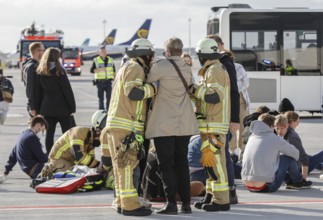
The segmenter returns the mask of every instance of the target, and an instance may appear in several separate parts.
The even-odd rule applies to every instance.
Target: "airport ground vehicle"
[[[18,45],[19,56],[20,68],[25,59],[26,60],[29,56],[30,58],[29,49],[29,45],[34,42],[42,42],[45,48],[54,47],[61,49],[63,49],[63,37],[64,33],[60,30],[56,30],[55,32],[45,33],[45,31],[43,30],[39,30],[36,28],[34,23],[29,27],[27,28],[22,30],[20,38]],[[23,75],[22,78],[23,80]]]
[[[253,9],[248,5],[242,4],[232,4],[227,7],[213,7],[207,25],[207,34],[214,34],[218,33],[224,41],[226,48],[230,49],[235,54],[235,62],[240,63],[244,66],[247,71],[250,81],[249,93],[251,100],[251,109],[254,109],[261,105],[266,105],[272,109],[277,109],[280,101],[284,98],[290,99],[297,111],[321,112],[323,99],[323,52],[322,48],[323,44],[323,9],[293,8]],[[298,71],[298,76],[292,76],[284,75],[285,62],[288,58],[291,60]]]
[[[69,48],[64,48],[62,51],[63,65],[67,72],[68,73],[72,75],[81,75],[81,69],[82,61],[81,52],[79,48],[77,47],[67,47]]]

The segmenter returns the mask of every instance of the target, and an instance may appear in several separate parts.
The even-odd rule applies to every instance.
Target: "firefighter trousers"
[[[119,168],[117,162],[116,158],[117,152],[117,147],[120,147],[121,143],[125,137],[131,133],[126,131],[125,132],[115,131],[107,131],[107,138],[112,160],[113,169],[115,177],[115,192],[116,194],[115,203],[124,210],[133,210],[141,207],[139,202],[137,190],[134,188],[133,181],[133,171],[135,167],[128,165],[123,168]]]
[[[213,196],[212,202],[218,204],[224,205],[225,204],[229,204],[229,193],[228,180],[226,167],[225,144],[226,139],[226,135],[222,134],[219,134],[221,142],[222,141],[224,145],[224,146],[219,149],[215,152],[214,156],[216,160],[215,166],[211,168],[208,168],[207,171],[208,177],[206,181],[206,193],[212,194]],[[202,142],[202,146],[205,141],[209,143],[207,139],[207,135],[205,134],[201,134]]]

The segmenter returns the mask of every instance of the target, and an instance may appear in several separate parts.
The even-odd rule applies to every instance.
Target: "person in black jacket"
[[[27,105],[27,110],[30,116],[32,117],[36,115],[37,114],[36,109],[35,97],[36,83],[35,84],[36,78],[36,74],[37,76],[36,70],[38,66],[40,60],[45,50],[44,45],[40,42],[34,42],[29,45],[29,52],[31,56],[32,57],[27,59],[23,62],[22,66],[23,76],[24,85],[26,86],[26,95],[28,100]]]
[[[63,133],[75,126],[74,119],[72,114],[75,113],[76,109],[74,94],[65,70],[60,63],[60,50],[56,48],[48,48],[41,59],[37,71],[37,75],[36,98],[37,106],[36,110],[39,114],[43,115],[48,123],[48,128],[45,141],[47,153],[49,153],[53,145],[56,125],[59,121]]]
[[[14,92],[14,88],[10,80],[6,79],[5,75],[4,77],[3,75],[3,71],[1,67],[0,68],[0,125],[4,124],[5,121],[7,117],[7,114],[9,110],[9,106],[10,100],[6,99],[6,97],[4,97],[3,92],[7,92],[11,94],[11,96],[12,96]],[[11,101],[12,103],[12,99],[11,97]],[[1,65],[1,61],[0,63]]]
[[[234,179],[234,170],[233,163],[230,156],[229,148],[229,144],[231,137],[231,133],[235,133],[240,127],[240,117],[239,119],[240,111],[240,96],[237,84],[236,72],[233,60],[231,56],[229,56],[233,54],[229,51],[225,50],[223,42],[219,35],[209,35],[208,38],[215,40],[218,46],[218,49],[223,55],[220,61],[225,67],[229,75],[230,81],[230,93],[231,111],[230,128],[226,137],[226,144],[225,148],[226,152],[226,160],[227,166],[228,182],[230,194],[230,204],[237,204],[238,201],[235,188]]]
[[[44,166],[48,159],[44,152],[43,153],[42,147],[39,136],[47,129],[47,123],[43,116],[38,115],[31,118],[28,129],[24,130],[20,136],[10,155],[8,160],[6,164],[4,174],[0,178],[0,183],[7,181],[7,176],[12,169],[16,165],[17,161],[23,172],[27,174],[32,179],[36,178]]]

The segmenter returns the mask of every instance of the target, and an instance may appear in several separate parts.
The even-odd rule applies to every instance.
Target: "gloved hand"
[[[214,167],[216,162],[216,159],[213,151],[208,147],[204,149],[203,148],[201,159],[200,161],[203,166],[206,167]]]
[[[190,86],[189,84],[188,91],[191,95],[194,95],[195,91],[197,90],[198,86],[194,84],[191,84]]]
[[[0,176],[0,184],[5,182],[7,179],[7,175],[4,175]]]
[[[42,178],[46,178],[51,179],[54,173],[57,169],[53,163],[46,163],[41,172],[41,176]]]

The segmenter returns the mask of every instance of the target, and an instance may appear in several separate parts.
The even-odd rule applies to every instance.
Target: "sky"
[[[90,38],[90,45],[97,45],[104,40],[104,27],[103,20],[106,20],[105,30],[107,35],[113,28],[117,28],[117,32],[115,40],[115,44],[129,40],[146,18],[152,18],[152,22],[148,39],[157,47],[163,47],[164,42],[169,38],[175,36],[181,38],[185,47],[192,46],[194,48],[198,41],[206,35],[206,26],[209,15],[213,6],[226,6],[231,3],[248,3],[252,8],[259,9],[267,9],[275,7],[307,7],[313,9],[323,9],[323,0],[240,0],[232,1],[224,0],[220,1],[208,0],[112,0],[5,0],[0,0],[0,51],[8,53],[16,50],[21,30],[29,26],[34,20],[37,26],[44,26],[46,30],[53,30],[60,29],[65,32],[64,41],[66,46],[76,46],[81,44],[85,38]],[[191,40],[189,43],[189,25],[191,30]]]

